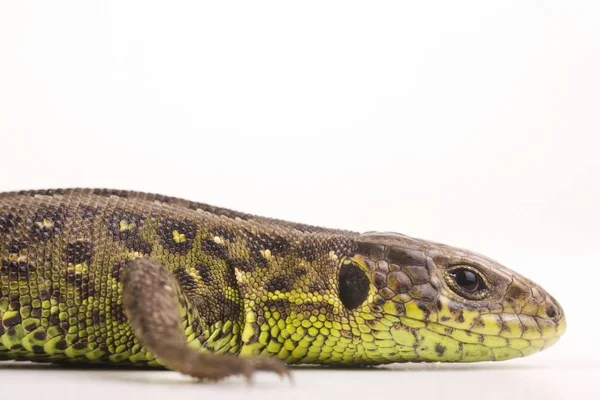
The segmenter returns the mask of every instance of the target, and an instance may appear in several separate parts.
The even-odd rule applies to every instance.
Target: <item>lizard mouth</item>
[[[435,361],[458,362],[497,361],[527,356],[545,349],[553,345],[566,330],[566,320],[562,317],[556,321],[546,318],[515,314],[483,314],[473,319],[467,327],[457,321],[449,321],[440,322],[420,320],[404,316],[400,317],[400,322],[392,327],[392,334],[399,346],[410,346],[417,358],[408,361]],[[413,337],[403,344],[398,340],[407,340],[409,332]]]

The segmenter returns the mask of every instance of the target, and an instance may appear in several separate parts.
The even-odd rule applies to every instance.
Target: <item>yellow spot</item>
[[[181,233],[180,233],[176,230],[175,229],[172,233],[173,239],[175,243],[182,243],[186,241],[187,240],[185,234]]]
[[[119,223],[119,231],[122,232],[132,230],[134,230],[136,226],[134,222],[130,224],[126,222],[128,221],[122,220]]]
[[[459,330],[454,330],[451,335],[452,337],[461,342],[475,344],[480,343],[480,340],[483,340],[483,336],[478,334],[475,334],[467,331]]]
[[[516,339],[510,339],[509,342],[509,347],[516,350],[520,350],[529,346],[530,344],[528,340],[523,339],[519,338],[514,338]]]
[[[44,218],[43,221],[39,222],[41,221],[36,222],[36,224],[39,228],[44,229],[50,230],[54,228],[55,225],[54,222],[48,219]]]
[[[519,357],[523,356],[522,355],[522,353],[517,350],[512,349],[507,347],[503,347],[501,348],[493,348],[492,351],[495,357],[496,362],[497,361],[504,360]]]
[[[502,320],[503,324],[502,325],[501,336],[508,338],[519,338],[523,335],[523,330],[522,325],[517,315],[511,314],[502,314]]]
[[[463,345],[463,357],[461,361],[468,362],[491,360],[493,359],[493,354],[491,349],[485,346],[480,344],[467,343]]]
[[[269,338],[269,333],[264,331],[259,335],[258,342],[266,346],[268,344]]]
[[[402,324],[410,327],[417,328],[422,328],[426,326],[426,323],[422,321],[413,319],[412,318],[400,317],[400,320]]]
[[[266,348],[267,351],[272,354],[276,354],[281,350],[282,346],[282,344],[276,341],[272,340],[273,341],[270,341]]]
[[[270,250],[268,249],[267,249],[262,252],[264,257],[264,258],[269,259],[270,259],[272,255]]]
[[[286,339],[283,345],[287,351],[293,351],[295,348],[296,347],[294,343],[291,339]]]
[[[399,345],[403,346],[412,347],[416,343],[416,339],[413,334],[411,329],[403,326],[399,326],[391,329],[390,333],[395,342]]]
[[[539,339],[541,336],[538,326],[534,318],[530,316],[526,315],[520,315],[519,318],[524,326],[522,338],[525,339]]]
[[[56,354],[60,354],[64,352],[63,350],[60,350],[56,348],[57,343],[64,339],[62,336],[56,336],[46,341],[43,347],[45,352],[48,354],[52,355]]]
[[[477,322],[473,326],[471,330],[476,333],[479,333],[484,335],[499,336],[502,328],[502,322],[500,316],[496,314],[486,314],[481,316]]]
[[[527,315],[533,315],[537,314],[538,309],[538,305],[536,303],[530,302],[532,303],[526,303],[523,307],[521,311],[522,314]]]
[[[489,336],[485,335],[484,337],[483,344],[484,345],[488,347],[503,347],[507,346],[507,339],[501,337],[493,336]]]
[[[334,250],[330,251],[328,255],[330,259],[334,260],[335,262],[338,258],[338,257],[334,251],[332,251]]]

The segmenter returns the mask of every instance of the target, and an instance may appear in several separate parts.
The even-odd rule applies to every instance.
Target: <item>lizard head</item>
[[[342,260],[338,278],[339,299],[355,320],[365,347],[366,360],[375,359],[391,361],[450,361],[463,362],[501,360],[529,355],[552,345],[565,332],[566,322],[562,308],[555,299],[539,286],[487,257],[465,250],[391,233],[367,233],[357,237],[355,252]]]

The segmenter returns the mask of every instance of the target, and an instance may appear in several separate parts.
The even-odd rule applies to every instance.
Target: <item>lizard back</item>
[[[325,290],[327,274],[306,274],[313,264],[324,268],[321,258],[340,257],[350,249],[353,233],[269,219],[171,197],[136,192],[99,189],[68,189],[0,193],[0,358],[58,361],[67,360],[155,362],[153,355],[143,349],[132,333],[122,306],[120,276],[129,259],[148,257],[159,261],[171,271],[190,301],[200,313],[198,318],[183,318],[190,346],[217,352],[240,353],[243,344],[241,338],[245,320],[242,285],[236,278],[236,270],[255,277],[255,283],[276,290],[293,290],[294,282],[288,277],[309,278],[297,284],[311,285],[313,291]],[[285,269],[271,270],[268,265],[276,256]]]

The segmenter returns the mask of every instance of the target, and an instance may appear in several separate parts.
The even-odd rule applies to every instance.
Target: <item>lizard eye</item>
[[[339,296],[344,306],[348,309],[354,309],[361,305],[367,298],[369,291],[369,280],[364,271],[356,265],[352,264],[343,264],[340,270],[339,277]]]
[[[478,271],[469,266],[459,266],[452,269],[448,272],[448,276],[447,283],[452,290],[463,297],[474,300],[483,299],[488,293],[488,289],[484,279]]]

